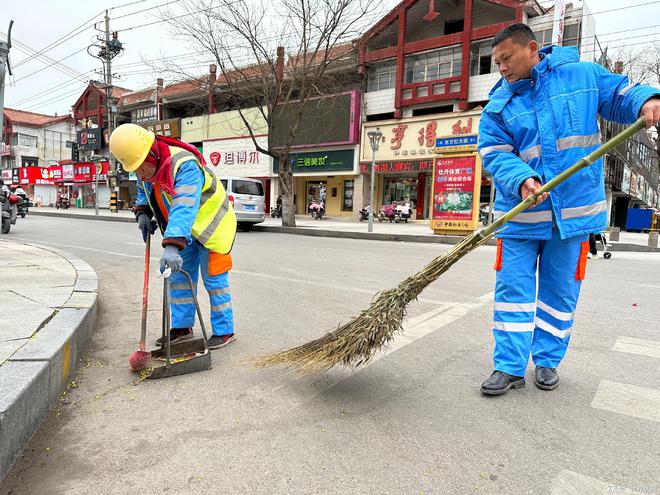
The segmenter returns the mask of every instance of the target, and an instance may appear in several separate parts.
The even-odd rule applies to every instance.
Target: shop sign
[[[103,130],[100,128],[86,128],[88,129],[77,130],[77,143],[80,150],[97,150],[103,148]]]
[[[438,138],[436,140],[435,154],[442,154],[456,152],[476,151],[477,147],[477,134],[469,134],[471,135],[457,136],[449,136]]]
[[[7,183],[11,182],[12,178],[12,170],[10,169],[3,169],[1,175],[2,180],[6,182]]]
[[[431,172],[433,169],[433,162],[432,158],[427,160],[400,161],[386,162],[375,162],[375,174],[401,174],[410,173],[415,174],[427,172]],[[360,172],[368,175],[371,171],[371,163],[360,163]]]
[[[462,137],[477,136],[474,132],[478,127],[480,114],[476,113],[458,118],[453,114],[448,118],[429,119],[428,117],[417,117],[396,122],[381,124],[373,121],[363,125],[362,134],[360,161],[370,162],[372,153],[367,132],[378,129],[384,134],[376,155],[378,160],[386,161],[419,160],[429,157],[432,161],[438,138],[450,137]]]
[[[325,151],[298,153],[292,153],[290,156],[292,172],[295,174],[302,174],[316,172],[328,172],[347,171],[352,172],[354,169],[354,150],[336,150],[334,151]],[[279,169],[279,162],[276,158],[274,161],[274,170],[276,173]]]
[[[96,181],[96,168],[98,167],[99,174],[97,179],[104,182],[107,178],[108,162],[101,162],[97,163],[93,162],[87,162],[74,165],[74,182],[79,183],[93,182]]]
[[[263,177],[270,176],[270,157],[256,150],[255,144],[251,137],[219,139],[203,141],[202,153],[208,165],[215,170],[216,175],[231,175],[241,177]],[[268,149],[268,136],[257,136],[256,139],[259,146]]]
[[[49,178],[49,168],[35,167],[24,167],[19,169],[20,185],[42,184],[51,184],[52,182]]]
[[[433,192],[431,226],[434,230],[447,231],[466,231],[475,229],[478,221],[478,202],[480,190],[480,168],[475,155],[440,158],[435,159],[433,179]]]
[[[150,131],[162,136],[169,137],[179,138],[181,135],[180,119],[167,119],[169,120],[164,120],[150,123],[146,124],[142,124],[143,127]]]
[[[9,156],[10,154],[10,149],[11,151],[10,145],[9,145],[5,143],[0,143],[0,156]]]
[[[51,183],[60,182],[63,180],[62,170],[62,166],[60,165],[56,165],[54,166],[50,166],[48,170],[48,178]]]
[[[12,171],[12,184],[14,184],[18,185],[19,183],[19,168],[13,168]]]
[[[624,167],[621,187],[621,191],[627,194],[628,194],[630,190],[631,176],[631,171],[628,167],[624,165]]]
[[[74,177],[74,165],[72,164],[65,164],[67,165],[62,165],[62,179],[65,181],[73,181]]]

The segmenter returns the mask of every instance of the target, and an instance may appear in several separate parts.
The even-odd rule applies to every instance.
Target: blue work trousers
[[[212,335],[229,335],[234,333],[233,313],[229,283],[228,272],[215,275],[209,274],[209,250],[197,242],[192,242],[180,254],[183,259],[183,269],[190,274],[196,292],[200,266],[204,285],[210,297],[211,314]],[[195,323],[196,312],[189,284],[187,278],[181,273],[173,272],[170,280],[172,328],[182,328],[193,327]]]
[[[524,376],[530,354],[535,365],[552,368],[557,368],[567,350],[585,268],[588,251],[588,235],[561,240],[558,230],[554,228],[551,240],[534,240],[507,238],[498,240],[498,256],[495,267],[497,271],[494,304],[493,333],[495,341],[494,356],[494,369],[518,376]]]

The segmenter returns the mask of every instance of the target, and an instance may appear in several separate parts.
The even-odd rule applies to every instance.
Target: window
[[[425,82],[452,77],[460,76],[461,70],[462,53],[460,45],[455,47],[449,48],[437,51],[418,54],[406,57],[405,66],[405,84]]]
[[[470,75],[473,76],[499,72],[492,56],[491,40],[487,40],[485,41],[477,42],[472,44],[471,48]]]
[[[540,48],[548,46],[553,43],[551,41],[552,39],[552,28],[547,29],[540,31],[534,31],[535,36]]]
[[[238,194],[254,195],[259,196],[263,196],[264,194],[263,186],[260,182],[256,182],[240,180],[233,180],[232,187],[233,193]]]
[[[31,147],[37,147],[38,140],[37,137],[24,134],[18,134],[18,145],[20,146]]]
[[[344,185],[343,192],[344,190],[342,206],[342,211],[353,211],[354,180],[344,180]]]
[[[368,71],[368,85],[367,92],[378,91],[393,88],[395,87],[396,69],[396,60],[388,60],[388,61],[377,63],[369,66]]]
[[[444,35],[446,35],[463,32],[464,26],[464,19],[459,19],[457,20],[449,20],[445,21],[445,26]]]
[[[572,24],[565,24],[562,45],[565,46],[579,46],[579,39],[580,23],[574,23]],[[540,48],[548,46],[552,44],[552,28],[551,28],[539,31],[534,31],[536,38]]]
[[[580,24],[571,24],[565,26],[564,30],[562,46],[579,46],[579,38]]]

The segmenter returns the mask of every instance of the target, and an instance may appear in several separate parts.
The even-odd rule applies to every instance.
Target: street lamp
[[[372,150],[372,163],[371,172],[370,195],[370,206],[368,222],[368,232],[373,232],[374,201],[375,166],[376,155],[382,135],[382,133],[377,127],[377,131],[369,131],[367,135],[369,139]]]

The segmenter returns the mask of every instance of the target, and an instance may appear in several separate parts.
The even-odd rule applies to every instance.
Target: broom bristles
[[[356,318],[319,338],[299,346],[283,351],[255,357],[249,360],[251,365],[256,368],[264,368],[277,365],[284,365],[305,374],[323,372],[337,365],[352,366],[359,366],[368,362],[378,350],[389,343],[402,328],[408,304],[417,298],[422,291],[468,252],[485,243],[492,238],[492,234],[483,237],[473,237],[464,239],[447,252],[435,259],[419,272],[403,281],[395,288],[379,292],[374,298],[369,308],[363,311]]]

